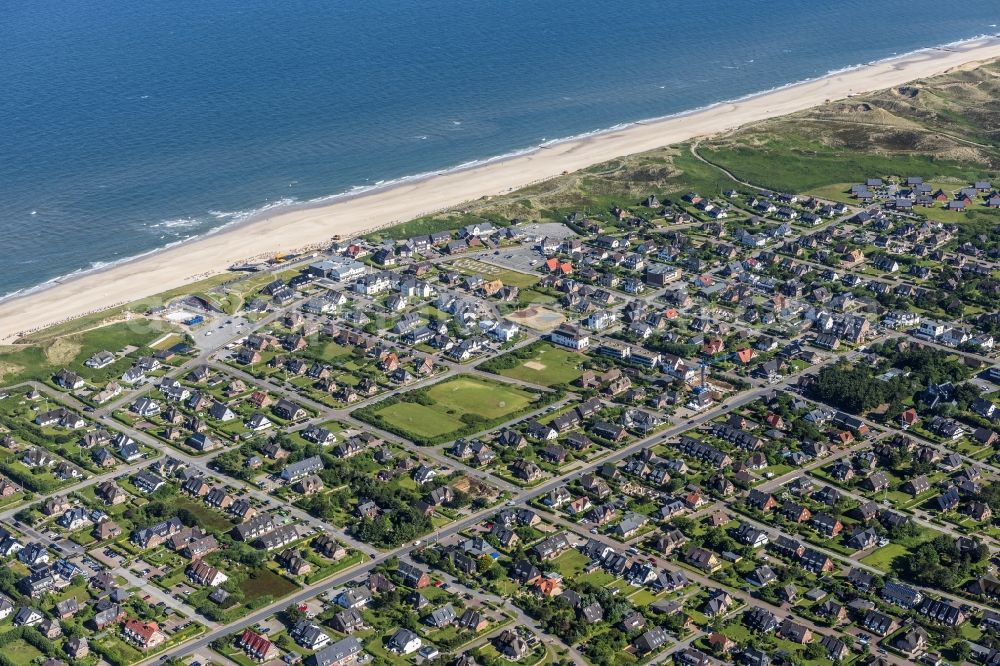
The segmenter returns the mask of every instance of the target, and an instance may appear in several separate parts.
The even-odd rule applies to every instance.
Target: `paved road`
[[[758,387],[704,412],[682,424],[675,425],[649,437],[638,440],[629,445],[591,462],[583,469],[556,477],[536,487],[521,491],[513,504],[526,504],[531,500],[547,494],[568,481],[609,462],[618,462],[644,447],[670,439],[691,428],[716,418],[721,414],[741,407],[760,398],[773,390],[793,383],[803,374],[817,369],[818,365],[814,365],[786,378],[784,382],[772,386]],[[205,648],[215,639],[243,629],[264,620],[278,610],[293,604],[300,604],[326,591],[335,589],[354,579],[362,577],[387,559],[406,555],[413,547],[408,544],[398,548],[378,555],[373,559],[333,578],[304,588],[292,596],[261,609],[236,622],[207,633],[193,642],[176,647],[166,653],[168,657],[180,657]],[[444,539],[478,523],[495,512],[496,508],[488,508],[472,514],[450,524],[435,533],[428,541]]]
[[[459,594],[468,594],[478,601],[491,603],[513,616],[516,623],[530,628],[543,640],[548,636],[538,622],[529,616],[518,606],[509,602],[509,600],[486,591],[473,589],[466,586],[456,578],[445,572],[436,569],[433,576],[447,582],[452,593]],[[566,650],[571,660],[579,666],[589,666],[575,647],[560,644],[561,648]],[[408,553],[399,559],[416,566],[423,566]],[[480,643],[504,629],[498,629],[475,642]]]
[[[924,446],[940,451],[944,455],[956,454],[968,465],[978,467],[987,472],[1000,476],[1000,468],[985,461],[981,461],[961,453],[942,444],[931,441],[917,435],[911,431],[904,431],[895,427],[876,423],[866,419],[860,419],[867,424],[872,432],[879,434],[871,441],[875,441],[892,436],[902,436],[912,439],[917,445]],[[913,514],[914,520],[934,530],[941,531],[957,536],[963,535],[955,527],[930,522],[921,517],[928,515],[920,509],[913,509],[905,512]],[[1000,549],[991,536],[984,534],[977,534],[990,548],[992,552]],[[823,404],[803,396],[802,400],[818,406]],[[827,458],[822,461],[824,466],[833,459]],[[841,487],[842,491],[849,495],[853,494]],[[818,465],[814,465],[809,469],[814,469]],[[873,498],[863,498],[867,501]],[[860,498],[859,494],[854,496]]]
[[[518,505],[546,494],[587,470],[592,470],[605,463],[619,461],[645,446],[665,441],[683,432],[756,400],[773,390],[790,384],[798,377],[838,358],[831,355],[821,363],[788,377],[775,386],[756,386],[731,400],[657,433],[590,462],[583,470],[575,470],[553,478],[531,489],[523,490],[490,474],[491,482],[515,496]],[[303,589],[292,595],[226,626],[211,628],[204,636],[168,651],[167,656],[180,656],[203,650],[212,640],[264,620],[276,611],[289,605],[301,603],[325,591],[334,589],[364,575],[380,563],[394,556],[408,556],[410,545],[379,554],[351,570]],[[372,430],[351,417],[350,412],[365,404],[384,399],[384,394],[344,409],[334,409],[318,403],[269,379],[263,380],[216,361],[217,354],[225,345],[247,333],[242,331],[229,338],[220,334],[215,349],[203,349],[197,357],[170,371],[170,376],[179,377],[197,365],[207,364],[232,376],[239,377],[314,409],[318,415],[313,421],[333,419]],[[431,458],[451,468],[481,477],[488,474],[444,456],[439,447],[417,447],[406,440],[384,433],[387,437],[419,455]],[[328,526],[290,505],[261,492],[255,487],[226,478],[225,483],[242,488],[254,498],[282,506],[305,524],[329,530]],[[496,509],[485,509],[464,517],[437,531],[432,538],[439,539],[454,535],[493,513]],[[416,382],[410,388],[440,381],[459,373],[481,374],[474,364],[462,365],[440,358],[435,361],[446,368],[442,374]],[[106,419],[112,411],[150,390],[152,386],[146,385],[132,390],[94,414],[100,419]],[[170,449],[170,455],[209,475],[209,465],[214,455],[195,457]],[[143,467],[148,462],[120,467],[113,472],[92,478],[62,490],[61,494]],[[128,433],[136,440],[164,449],[164,445],[154,438],[115,422],[111,427]],[[272,313],[256,323],[251,330],[260,330],[307,299],[303,298],[284,311]],[[338,537],[364,552],[372,552],[372,548],[338,533]],[[78,401],[64,394],[56,394],[57,399],[80,408]],[[661,295],[663,290],[656,290],[643,295],[642,300],[651,301]],[[519,344],[529,344],[538,336],[533,336]],[[504,378],[490,375],[491,380],[509,381]],[[0,514],[9,517],[16,509]],[[510,383],[523,384],[515,379]],[[451,260],[443,256],[440,261]]]
[[[809,547],[826,555],[833,561],[843,566],[858,568],[882,577],[886,577],[886,572],[826,548],[809,543]],[[990,607],[960,596],[935,589],[928,588],[916,585],[911,586],[918,589],[925,595],[947,599],[955,602],[959,605],[966,604],[981,611],[990,609]],[[796,536],[770,524],[762,523],[744,514],[740,514],[740,521],[751,524],[767,533],[772,542],[779,536],[786,536],[794,539]]]

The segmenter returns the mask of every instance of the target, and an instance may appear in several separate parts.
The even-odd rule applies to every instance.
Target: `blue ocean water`
[[[286,202],[310,200],[422,172],[437,170],[626,122],[675,113],[917,49],[998,31],[1000,3],[990,0],[892,0],[430,0],[209,0],[202,2],[155,0],[33,0],[0,4],[0,233],[6,240],[0,271],[0,294],[22,290],[60,276],[134,256],[242,219],[249,211]]]

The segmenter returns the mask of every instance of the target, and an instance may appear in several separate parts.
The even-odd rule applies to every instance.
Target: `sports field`
[[[437,403],[434,408],[440,408],[450,413],[464,414],[468,413],[475,414],[487,419],[501,418],[515,413],[526,407],[532,401],[533,395],[517,387],[476,377],[461,376],[436,384],[428,389],[428,395]]]
[[[513,416],[529,407],[536,396],[518,387],[475,377],[459,376],[444,381],[425,389],[421,389],[407,397],[420,399],[395,402],[374,412],[375,418],[416,441],[424,441],[457,433],[472,427],[488,428],[490,424]]]
[[[563,384],[568,384],[579,378],[582,373],[579,367],[584,357],[578,354],[564,350],[546,343],[541,343],[515,353],[519,360],[518,364],[508,368],[498,370],[498,374],[520,380],[548,387]]]
[[[434,408],[417,403],[401,402],[390,406],[376,413],[380,417],[387,423],[422,438],[431,438],[447,434],[460,428],[464,425],[459,419],[443,413]]]

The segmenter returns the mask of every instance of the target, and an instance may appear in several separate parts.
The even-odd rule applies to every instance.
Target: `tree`
[[[892,525],[888,528],[887,532],[891,540],[896,541],[903,541],[912,539],[919,535],[919,529],[915,523],[911,520],[906,520],[901,523]]]
[[[898,557],[892,562],[893,569],[902,577],[923,585],[949,590],[955,589],[969,575],[973,565],[980,563],[988,554],[987,549],[977,540],[973,538],[973,547],[960,553],[954,539],[947,535],[940,535],[934,539],[918,546],[912,556],[906,558]]]
[[[807,645],[805,652],[806,657],[811,660],[817,660],[826,656],[826,650],[819,640],[814,640]]]
[[[296,605],[293,604],[286,607],[280,614],[280,620],[287,626],[292,627],[300,621],[306,619],[306,614]]]
[[[861,413],[887,400],[889,396],[889,382],[883,382],[875,378],[872,368],[866,365],[854,365],[841,361],[835,365],[824,367],[819,373],[810,388],[811,394],[821,401],[826,402],[846,411],[854,413]]]
[[[450,508],[460,509],[469,505],[471,501],[471,496],[467,492],[455,489],[453,494],[453,498],[449,503]]]

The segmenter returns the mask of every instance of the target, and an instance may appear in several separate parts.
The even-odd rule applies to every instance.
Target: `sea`
[[[0,297],[8,297],[216,231],[266,209],[314,202],[536,148],[543,143],[700,108],[900,54],[999,32],[1000,3],[993,0],[432,0],[35,0],[0,2]]]

